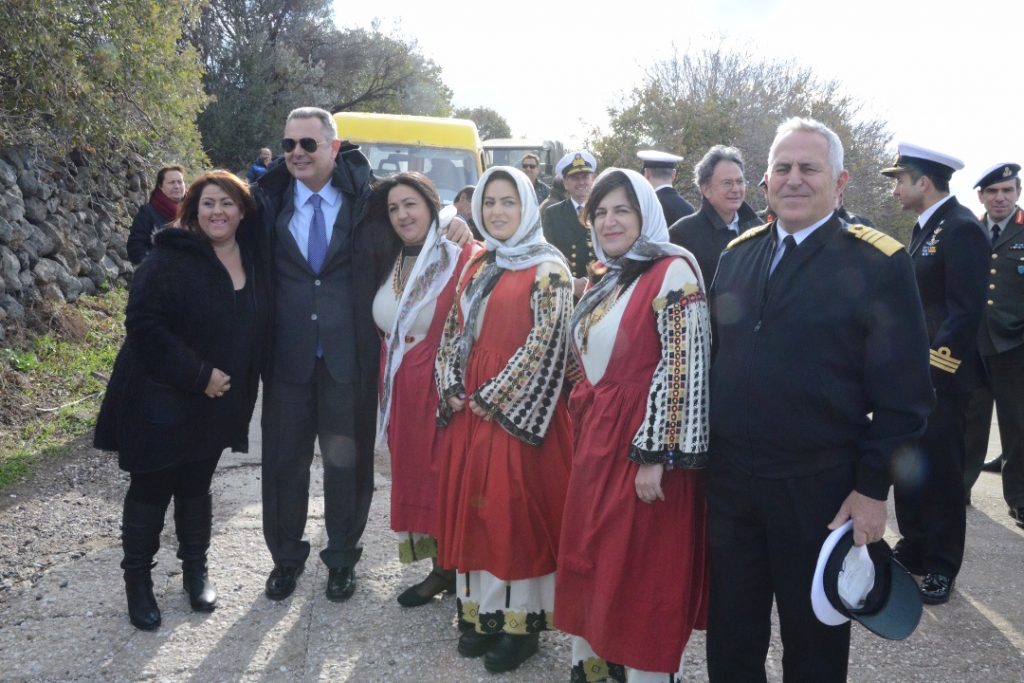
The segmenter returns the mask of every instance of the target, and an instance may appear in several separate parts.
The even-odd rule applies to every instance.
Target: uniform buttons
[[[996,285],[994,284],[990,284],[989,287],[990,290],[994,290],[996,287]]]
[[[990,306],[994,305],[994,301],[990,299],[990,300],[987,301],[987,304]]]
[[[998,255],[994,253],[991,256],[992,260],[996,260],[998,257]]]
[[[314,281],[315,286],[319,287],[321,285],[321,281],[318,279]]]
[[[316,315],[315,313],[311,315],[311,319],[312,321],[316,321],[318,318],[317,313]]]
[[[407,344],[411,344],[415,341],[415,337],[413,336],[406,336],[405,339],[405,343]]]
[[[994,275],[997,274],[997,270],[995,269],[991,269],[990,272],[990,274]]]

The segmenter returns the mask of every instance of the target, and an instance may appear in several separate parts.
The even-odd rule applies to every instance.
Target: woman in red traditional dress
[[[544,240],[535,193],[528,178],[516,168],[495,166],[484,173],[472,198],[472,212],[486,243],[487,253],[471,261],[462,273],[437,360],[437,379],[440,395],[439,422],[446,424],[447,453],[442,466],[441,563],[458,568],[457,595],[462,632],[457,650],[466,657],[485,655],[485,666],[491,673],[514,669],[538,650],[538,634],[551,626],[559,535],[571,460],[572,435],[567,406],[562,391],[572,299],[571,278],[562,254]]]
[[[416,171],[389,176],[375,186],[370,210],[379,220],[388,222],[393,230],[383,236],[387,244],[381,254],[386,263],[379,271],[387,273],[373,302],[373,316],[382,336],[380,387],[376,448],[389,450],[391,465],[391,528],[399,534],[399,558],[404,564],[430,558],[434,567],[427,577],[398,596],[401,606],[412,607],[428,604],[434,596],[446,590],[454,592],[454,571],[437,565],[439,441],[436,437],[435,415],[437,395],[433,377],[435,360],[445,320],[453,300],[456,276],[480,244],[471,242],[461,249],[438,232],[455,213],[454,207],[442,212],[439,194],[429,179]]]
[[[598,178],[586,206],[596,253],[609,270],[583,297],[574,313],[570,331],[581,374],[569,400],[576,433],[573,467],[562,530],[556,589],[556,627],[574,635],[572,650],[572,681],[627,680],[631,683],[679,681],[683,652],[693,629],[705,629],[708,579],[704,472],[708,441],[707,396],[710,335],[709,314],[700,270],[690,252],[670,244],[661,206],[649,183],[637,172],[609,168]]]

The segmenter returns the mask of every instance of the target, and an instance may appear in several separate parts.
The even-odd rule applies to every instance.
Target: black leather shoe
[[[297,584],[297,580],[304,570],[304,565],[276,565],[266,581],[265,590],[265,594],[269,599],[277,601],[285,599],[292,594]]]
[[[443,593],[453,593],[455,589],[455,577],[454,572],[447,574],[435,568],[423,581],[405,590],[397,598],[398,603],[404,607],[416,607],[430,603],[436,595]]]
[[[460,655],[471,658],[482,656],[497,642],[501,634],[486,634],[478,633],[475,628],[471,628],[462,632],[459,639],[457,650]]]
[[[354,593],[356,586],[356,580],[354,569],[350,567],[330,568],[328,578],[325,594],[328,600],[335,602],[342,602],[348,600]]]
[[[1004,460],[1002,454],[1001,454],[985,462],[981,467],[981,471],[988,472],[999,473],[1001,472]]]
[[[943,604],[948,601],[955,584],[955,579],[942,574],[934,573],[928,573],[923,580],[920,587],[923,603],[932,605]]]
[[[1010,516],[1016,520],[1016,525],[1024,530],[1024,507],[1019,507],[1010,510]]]
[[[519,635],[514,635],[503,633],[496,644],[486,652],[484,663],[485,669],[492,673],[499,673],[514,670],[538,651],[539,645],[539,634]]]

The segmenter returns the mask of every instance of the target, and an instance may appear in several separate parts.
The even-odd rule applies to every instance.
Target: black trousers
[[[850,638],[850,624],[835,627],[823,625],[813,614],[810,596],[812,578],[822,543],[830,532],[827,527],[854,486],[854,466],[846,465],[805,477],[781,479],[756,478],[712,457],[708,490],[710,520],[711,578],[707,651],[709,679],[714,683],[754,683],[767,680],[764,666],[770,641],[773,597],[778,608],[783,646],[783,667],[785,683],[840,683],[846,681]]]
[[[938,393],[935,407],[928,419],[928,426],[916,452],[908,452],[898,455],[894,463],[894,498],[897,521],[902,538],[897,547],[902,558],[921,567],[927,572],[956,577],[963,561],[966,527],[965,500],[963,482],[966,413],[969,395]]]
[[[215,453],[180,465],[176,467],[145,473],[131,473],[126,499],[155,507],[167,508],[173,496],[177,500],[201,497],[207,495],[222,451],[217,448]]]
[[[968,491],[977,479],[987,454],[993,404],[995,404],[1003,453],[1005,460],[1002,472],[1003,497],[1011,508],[1024,507],[1024,344],[1009,351],[984,358],[986,370],[987,384],[976,391],[971,401],[967,423],[965,482]]]
[[[354,567],[361,555],[360,539],[366,525],[373,489],[373,440],[376,411],[376,386],[364,391],[351,383],[338,383],[332,378],[323,361],[318,359],[312,382],[298,384],[275,380],[265,381],[262,423],[262,492],[264,537],[276,565],[304,565],[310,551],[310,544],[304,537],[308,508],[310,469],[314,453],[314,441],[318,440],[323,458],[324,478],[324,516],[328,542],[319,555],[329,568]]]

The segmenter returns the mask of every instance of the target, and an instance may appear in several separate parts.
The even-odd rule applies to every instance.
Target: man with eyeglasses
[[[386,227],[365,221],[373,177],[367,160],[355,145],[341,143],[333,117],[323,109],[308,107],[293,110],[286,120],[282,142],[283,154],[256,183],[254,194],[261,215],[263,252],[275,291],[274,323],[268,361],[263,371],[262,468],[263,532],[275,565],[264,589],[268,598],[281,601],[293,592],[311,549],[305,531],[314,440],[319,442],[324,470],[324,521],[328,541],[319,556],[328,568],[326,595],[330,601],[346,601],[355,591],[355,566],[363,551],[359,542],[367,521],[373,488],[373,453],[380,344],[372,316],[372,303],[381,274],[377,272],[377,255]],[[471,236],[463,221],[449,228],[449,236],[464,243]]]
[[[538,204],[542,203],[546,200],[550,193],[551,188],[539,179],[540,169],[540,160],[538,155],[528,152],[521,159],[521,168],[532,183],[538,199]]]
[[[669,227],[670,241],[691,251],[696,258],[706,284],[711,285],[720,255],[730,241],[750,228],[762,223],[754,211],[744,200],[746,188],[743,157],[738,149],[722,145],[714,145],[694,167],[694,181],[702,195],[701,208],[697,213],[683,218]]]

